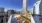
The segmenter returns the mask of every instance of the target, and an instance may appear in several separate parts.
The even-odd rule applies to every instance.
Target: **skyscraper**
[[[37,0],[37,1],[34,5],[34,14],[35,14],[39,15],[40,13],[39,9],[39,5],[41,1],[42,0]]]
[[[4,8],[2,7],[0,7],[0,23],[3,23],[4,12]]]
[[[0,7],[0,15],[1,17],[4,13],[4,8],[2,7]]]
[[[37,0],[35,4],[34,5],[34,13],[33,11],[34,17],[33,18],[35,22],[36,23],[41,23],[40,19],[41,20],[40,18],[42,17],[40,14],[40,6],[41,0]]]
[[[14,10],[8,10],[7,13],[8,13],[8,17],[10,17],[10,15],[14,14]]]

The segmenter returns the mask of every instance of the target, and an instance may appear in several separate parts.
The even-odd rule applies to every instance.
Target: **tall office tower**
[[[0,16],[2,16],[4,12],[4,8],[0,7]]]
[[[14,10],[8,10],[7,12],[9,18],[10,16],[10,15],[14,14]]]
[[[36,14],[40,14],[39,7],[41,0],[37,0],[37,1],[34,5],[34,12],[32,13]]]
[[[4,12],[4,8],[2,7],[0,7],[0,23],[3,23]]]
[[[22,13],[25,15],[27,11],[27,0],[23,0],[23,8]]]
[[[40,15],[42,15],[42,0],[41,1],[41,2],[39,6],[40,11],[39,9],[40,12]]]

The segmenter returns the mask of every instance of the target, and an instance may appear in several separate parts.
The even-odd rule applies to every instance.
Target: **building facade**
[[[6,23],[6,18],[7,12],[4,12],[4,8],[2,7],[0,7],[0,23]]]
[[[8,17],[10,17],[10,15],[14,14],[14,10],[8,10],[7,13],[8,13]]]
[[[3,23],[4,12],[4,8],[2,7],[0,7],[0,23]]]
[[[41,7],[42,3],[41,4],[42,0],[37,0],[37,3],[36,1],[33,11],[34,9],[33,14],[34,14],[33,18],[35,22],[36,23],[42,23],[42,19],[41,21],[42,17],[42,5]]]
[[[37,0],[37,1],[34,5],[34,12],[32,13],[37,14],[39,15],[40,14],[39,7],[41,0]]]
[[[39,6],[40,15],[42,15],[42,0],[41,1],[41,2]]]

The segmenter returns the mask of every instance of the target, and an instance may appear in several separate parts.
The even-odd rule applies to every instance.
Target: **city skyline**
[[[5,9],[6,10],[11,9],[11,8],[15,10],[20,10],[18,11],[22,10],[23,0],[0,0],[0,7],[4,7]],[[35,0],[27,0],[27,7],[30,11],[33,7],[33,4],[37,1]]]

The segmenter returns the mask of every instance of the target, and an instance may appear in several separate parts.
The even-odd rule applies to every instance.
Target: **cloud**
[[[29,12],[33,13],[33,5],[31,6],[29,6],[28,9]]]
[[[33,13],[33,8],[29,8],[31,9],[28,9],[29,12]]]

